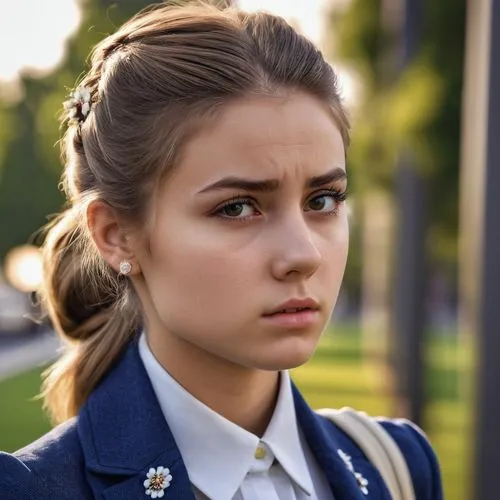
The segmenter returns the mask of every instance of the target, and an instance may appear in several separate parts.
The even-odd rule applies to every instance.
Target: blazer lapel
[[[108,500],[147,499],[145,482],[149,469],[162,466],[169,469],[172,479],[164,494],[164,499],[194,500],[191,483],[177,446],[159,405],[155,394],[139,355],[137,342],[133,340],[117,364],[93,392],[80,412],[78,429],[87,470],[87,477],[96,497],[103,497]]]
[[[188,474],[177,446],[159,405],[157,399],[139,355],[137,341],[132,341],[116,365],[93,392],[79,413],[78,430],[87,472],[87,478],[95,496],[109,500],[149,499],[144,485],[149,469],[162,466],[169,469],[172,480],[163,497],[168,500],[195,500]],[[353,475],[339,455],[340,448],[336,433],[340,433],[332,423],[313,412],[293,384],[294,401],[298,422],[311,450],[324,473],[335,498],[339,500],[366,500]]]
[[[294,384],[293,389],[295,408],[299,425],[305,436],[306,440],[320,467],[323,471],[326,477],[335,499],[342,500],[366,500],[367,497],[362,493],[356,481],[352,472],[348,470],[344,461],[340,458],[339,453],[340,448],[335,433],[331,431],[333,427],[332,423],[321,417],[312,410],[305,401],[296,386]]]

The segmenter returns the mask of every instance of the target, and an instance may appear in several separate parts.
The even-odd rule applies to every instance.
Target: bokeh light
[[[5,259],[4,270],[5,276],[12,285],[19,290],[25,292],[30,292],[38,290],[42,281],[42,264],[40,251],[37,247],[30,245],[23,245],[14,248],[8,252]]]

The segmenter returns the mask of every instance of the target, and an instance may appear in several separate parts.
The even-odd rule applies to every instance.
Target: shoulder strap
[[[373,465],[378,469],[388,488],[393,500],[415,500],[414,488],[409,470],[405,459],[397,444],[386,430],[374,419],[363,412],[359,412],[350,408],[343,408],[339,410],[331,409],[320,409],[317,413],[333,421],[336,425],[353,439]]]

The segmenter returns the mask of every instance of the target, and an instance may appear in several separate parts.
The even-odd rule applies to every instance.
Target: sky
[[[39,71],[46,71],[53,67],[60,61],[64,54],[64,41],[78,26],[80,18],[80,11],[75,0],[9,0],[3,5],[0,17],[0,45],[1,49],[0,62],[0,80],[15,80],[20,69],[26,67]]]

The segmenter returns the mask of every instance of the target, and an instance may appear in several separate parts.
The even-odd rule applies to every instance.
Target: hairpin
[[[84,121],[90,112],[91,106],[91,93],[89,88],[81,86],[70,93],[69,99],[64,102],[63,105],[68,114],[68,119],[70,123],[80,123]]]

